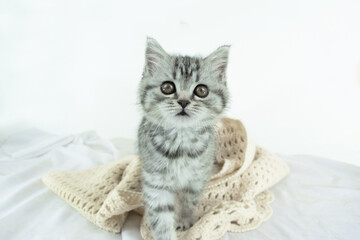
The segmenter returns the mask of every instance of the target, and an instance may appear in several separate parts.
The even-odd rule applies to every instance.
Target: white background
[[[93,129],[106,138],[120,137],[135,138],[137,126],[140,120],[140,112],[137,103],[137,87],[140,80],[144,61],[145,36],[153,36],[169,53],[196,54],[208,54],[222,44],[232,44],[228,75],[228,83],[232,97],[231,106],[227,115],[244,121],[253,140],[274,152],[285,154],[311,154],[360,165],[360,1],[353,0],[265,1],[191,1],[187,0],[177,1],[94,1],[0,0],[0,137],[28,127],[35,127],[59,134],[76,133]]]

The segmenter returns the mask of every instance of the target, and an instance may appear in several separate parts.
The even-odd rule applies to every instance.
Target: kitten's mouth
[[[184,110],[184,108],[182,111],[176,114],[178,116],[189,116]]]

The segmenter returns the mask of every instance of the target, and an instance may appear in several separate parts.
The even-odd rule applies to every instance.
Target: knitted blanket
[[[269,204],[274,198],[267,189],[285,177],[289,172],[286,163],[275,155],[256,145],[249,139],[242,123],[238,120],[224,118],[216,125],[216,138],[217,146],[214,172],[204,191],[202,198],[194,212],[198,220],[189,230],[176,232],[179,239],[215,240],[221,238],[226,231],[235,232],[242,232],[254,229],[271,216],[272,210]],[[43,177],[43,183],[89,220],[101,228],[114,233],[120,232],[129,212],[134,210],[143,216],[143,199],[141,191],[141,166],[138,156],[134,155],[107,164],[80,171],[60,171],[49,173]],[[142,218],[141,229],[141,234],[144,239],[152,239],[146,215]]]

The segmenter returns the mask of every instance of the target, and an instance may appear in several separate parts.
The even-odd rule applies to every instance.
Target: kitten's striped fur
[[[211,173],[214,159],[214,137],[213,126],[218,121],[228,102],[228,91],[226,86],[225,73],[227,63],[229,46],[222,46],[206,58],[182,56],[173,56],[166,53],[154,39],[148,37],[147,42],[145,67],[139,90],[140,100],[144,115],[138,131],[138,142],[139,152],[142,163],[143,189],[146,211],[148,215],[154,239],[159,240],[176,240],[175,229],[184,230],[192,226],[194,221],[192,213],[194,208]],[[167,96],[161,92],[160,87],[164,81],[171,81],[176,87],[176,92]],[[209,95],[203,99],[194,94],[194,89],[199,84],[206,85],[209,90]],[[190,101],[185,108],[187,115],[177,115],[184,109],[178,104],[178,100]]]

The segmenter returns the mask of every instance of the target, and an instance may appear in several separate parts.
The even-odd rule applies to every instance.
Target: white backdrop
[[[188,54],[208,54],[222,44],[232,44],[228,75],[228,81],[232,97],[231,106],[227,115],[242,119],[248,127],[251,137],[259,144],[275,152],[286,154],[311,154],[360,165],[360,1],[342,0],[274,1],[189,1],[128,1],[80,0],[58,1],[36,0],[0,0],[0,135],[4,136],[28,127],[36,127],[59,134],[76,133],[86,130],[94,130],[106,138],[120,137],[135,138],[140,115],[136,94],[143,67],[146,35],[156,38],[168,52]]]

